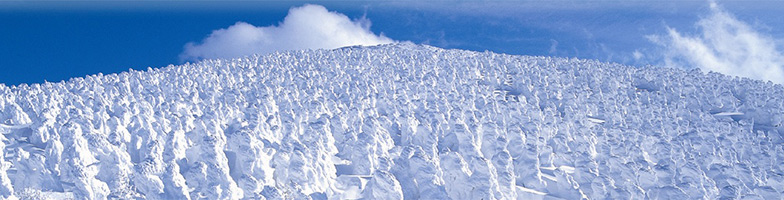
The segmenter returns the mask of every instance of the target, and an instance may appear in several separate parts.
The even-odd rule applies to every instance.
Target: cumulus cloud
[[[771,81],[775,83],[784,83],[784,55],[777,50],[776,42],[772,37],[756,31],[750,25],[739,20],[712,1],[710,7],[711,13],[697,22],[696,25],[701,34],[691,35],[684,34],[673,28],[667,27],[667,35],[659,36],[650,36],[649,39],[665,48],[664,59],[665,65],[676,67],[682,67],[695,66],[705,70],[731,75]]]
[[[185,45],[184,50],[180,55],[181,61],[217,58],[230,58],[259,53],[266,53],[284,50],[311,49],[329,49],[357,45],[375,45],[395,42],[383,35],[377,35],[370,31],[370,21],[365,18],[353,20],[340,13],[328,11],[324,6],[307,4],[301,7],[295,7],[290,9],[288,14],[282,22],[277,26],[258,27],[244,22],[239,22],[227,28],[214,31],[200,43],[189,43]]]

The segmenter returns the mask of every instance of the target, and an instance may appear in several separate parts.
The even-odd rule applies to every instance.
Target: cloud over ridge
[[[667,27],[667,35],[661,36],[650,36],[649,39],[665,48],[664,53],[664,59],[665,65],[673,67],[695,66],[701,69],[731,75],[771,81],[775,83],[784,83],[784,54],[778,51],[775,39],[767,35],[758,32],[745,22],[739,20],[712,1],[710,5],[711,13],[697,22],[697,26],[702,33],[690,36],[677,31],[673,28]]]
[[[329,11],[321,5],[307,4],[303,6],[291,8],[283,21],[277,26],[258,27],[244,22],[239,22],[225,29],[214,30],[211,34],[199,43],[190,42],[185,45],[184,50],[180,55],[180,61],[220,58],[230,58],[259,53],[267,53],[285,50],[310,49],[329,49],[357,45],[375,45],[396,42],[382,34],[377,35],[370,31],[370,21],[364,18],[353,20],[340,13]]]

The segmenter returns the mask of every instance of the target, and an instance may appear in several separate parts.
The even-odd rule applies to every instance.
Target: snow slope
[[[66,82],[13,86],[0,85],[0,152],[0,195],[5,198],[20,198],[273,199],[401,199],[575,199],[586,197],[593,199],[667,199],[720,198],[780,199],[784,194],[784,90],[783,86],[711,73],[658,68],[637,68],[588,60],[522,56],[443,49],[406,43],[371,47],[352,47],[333,50],[294,51],[229,60],[210,60],[194,64],[72,79]]]

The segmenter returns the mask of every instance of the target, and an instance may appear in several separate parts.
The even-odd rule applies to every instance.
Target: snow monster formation
[[[207,60],[199,63],[104,75],[100,74],[61,82],[13,86],[0,85],[0,198],[36,199],[57,198],[91,199],[409,199],[709,199],[723,198],[780,199],[784,193],[784,86],[692,70],[626,66],[589,60],[523,56],[446,49],[410,44],[395,44],[370,47],[350,47],[332,50],[291,51],[226,60]]]

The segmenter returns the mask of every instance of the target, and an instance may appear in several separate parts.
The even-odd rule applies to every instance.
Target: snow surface
[[[72,79],[66,82],[13,86],[0,85],[0,152],[0,195],[5,198],[28,198],[265,199],[354,199],[582,199],[668,199],[721,198],[780,199],[784,194],[784,90],[781,85],[702,72],[648,67],[638,68],[587,60],[522,56],[443,49],[406,43],[380,46],[286,52],[228,60],[209,60],[195,64]]]

